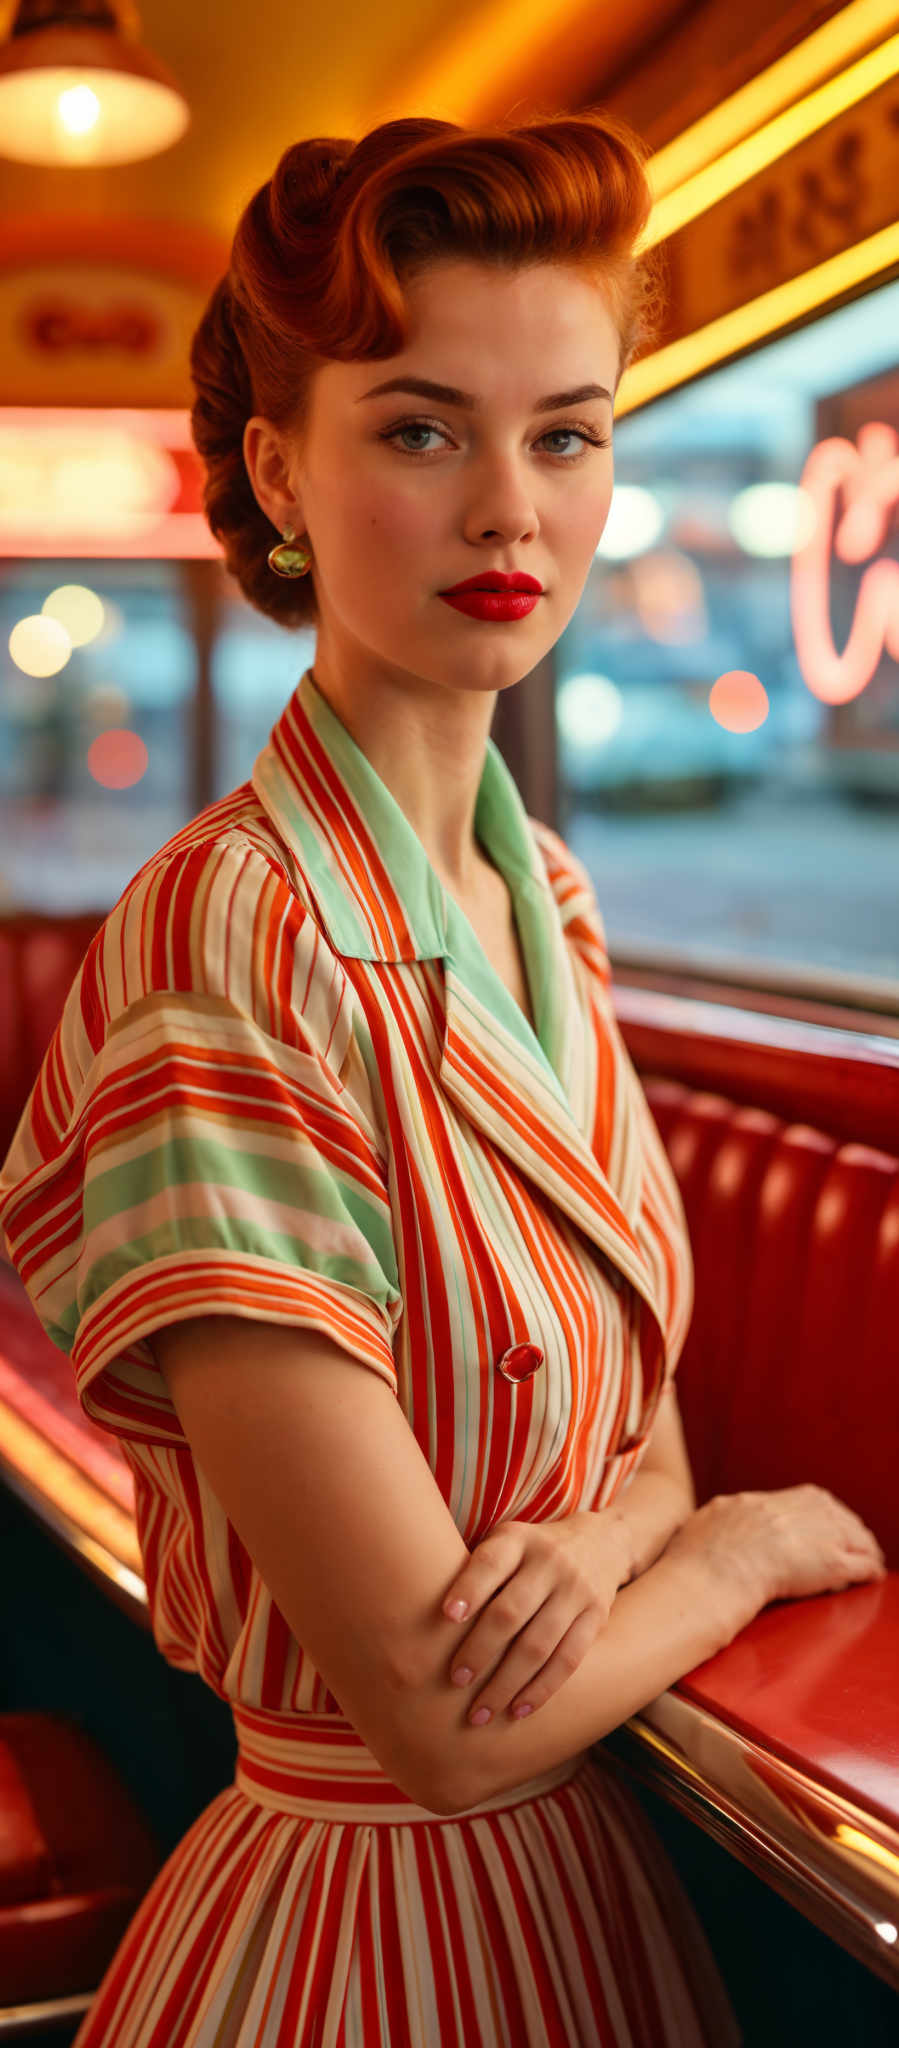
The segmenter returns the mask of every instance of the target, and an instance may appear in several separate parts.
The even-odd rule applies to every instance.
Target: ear
[[[297,533],[304,530],[302,503],[290,476],[291,451],[283,434],[262,416],[253,416],[247,421],[243,436],[243,455],[251,487],[262,510],[281,533],[289,523]]]

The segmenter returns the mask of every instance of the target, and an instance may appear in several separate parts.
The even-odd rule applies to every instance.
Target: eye
[[[598,448],[606,448],[611,445],[610,438],[605,437],[586,427],[561,427],[550,431],[541,438],[545,440],[577,438]],[[564,455],[564,451],[558,451],[564,460],[579,460],[585,451],[582,447],[579,455],[573,457]]]
[[[413,458],[426,457],[437,451],[426,447],[402,446],[401,437],[412,435],[437,435],[446,440],[445,429],[433,422],[420,418],[402,420],[379,432],[379,438],[396,447],[397,452]],[[581,460],[586,454],[586,444],[599,448],[608,448],[612,441],[584,423],[576,425],[564,426],[545,432],[537,441],[568,440],[577,439],[583,445],[573,456],[561,450],[551,451],[555,459],[570,464]]]
[[[443,430],[427,420],[408,420],[399,423],[380,433],[379,438],[398,447],[398,452],[413,456],[427,455],[433,451],[426,448],[402,447],[398,445],[398,436],[413,434],[441,434]]]

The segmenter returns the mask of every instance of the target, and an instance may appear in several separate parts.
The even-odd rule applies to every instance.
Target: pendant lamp
[[[0,45],[0,155],[31,164],[75,166],[114,164],[139,160],[165,150],[180,138],[191,120],[187,102],[167,69],[139,43],[140,25],[134,0],[19,0],[8,37]]]

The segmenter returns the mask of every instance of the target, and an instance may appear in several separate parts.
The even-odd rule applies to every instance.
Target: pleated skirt
[[[640,1807],[596,1748],[460,1815],[438,1817],[404,1797],[344,1717],[233,1708],[239,1753],[233,1783],[210,1802],[163,1864],[119,1943],[72,2048],[501,2048],[740,2048],[742,2036],[702,1929],[669,1860]]]

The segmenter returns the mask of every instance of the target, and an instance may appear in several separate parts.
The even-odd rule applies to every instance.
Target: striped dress
[[[209,1803],[165,1862],[129,1926],[76,2036],[75,2048],[730,2048],[741,2039],[702,1931],[642,1811],[595,1748],[461,1815],[434,1816],[391,1783],[291,1631],[191,1453],[149,1340],[158,1326],[209,1311],[322,1330],[392,1387],[469,1550],[500,1520],[556,1518],[613,1501],[638,1467],[664,1384],[677,1365],[692,1307],[692,1263],[677,1183],[614,1019],[602,921],[588,874],[554,831],[529,817],[496,745],[488,741],[474,830],[511,890],[535,1022],[532,1030],[388,789],[306,672],[244,785],[202,812],[142,867],[104,923],[80,968],[0,1178],[0,1216],[10,1253],[49,1336],[70,1355],[84,1412],[119,1438],[131,1470],[155,1643],[173,1666],[197,1672],[231,1706],[239,1748],[234,1783]],[[532,1371],[516,1380],[506,1354],[521,1345]]]

